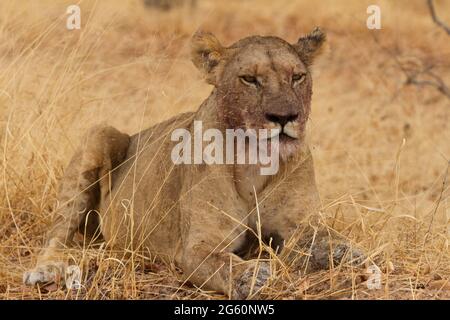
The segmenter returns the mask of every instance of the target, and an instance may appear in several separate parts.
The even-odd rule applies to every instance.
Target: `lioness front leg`
[[[320,200],[316,186],[313,162],[309,149],[305,149],[299,160],[300,165],[286,173],[287,178],[270,193],[268,201],[259,205],[267,209],[263,214],[263,233],[265,237],[273,239],[272,245],[280,250],[289,242],[291,248],[300,245],[308,256],[305,261],[314,269],[327,269],[331,264],[350,263],[354,265],[360,265],[365,259],[365,254],[333,230],[328,230],[319,220]],[[284,203],[280,208],[277,203]]]
[[[126,155],[129,143],[129,136],[111,127],[93,127],[86,135],[83,142],[74,155],[65,171],[57,198],[60,206],[53,224],[47,235],[46,246],[38,256],[36,267],[24,273],[23,280],[25,284],[30,285],[55,281],[64,275],[66,262],[61,250],[72,241],[74,233],[79,229],[94,231],[99,227],[85,226],[85,220],[90,211],[97,208],[101,194],[107,191],[108,173],[122,162]]]
[[[266,238],[272,238],[272,247],[278,247],[278,252],[281,252],[292,259],[300,259],[300,261],[307,262],[308,270],[319,270],[328,269],[331,265],[350,264],[354,266],[360,266],[366,259],[364,252],[333,230],[329,230],[317,223],[316,217],[305,218],[303,214],[297,215],[297,219],[291,219],[296,216],[296,212],[291,212],[290,216],[281,215],[275,219],[267,220],[269,226],[276,225],[276,228],[271,228]],[[298,256],[299,249],[285,252],[299,246],[306,256]],[[279,241],[273,241],[275,239]]]
[[[278,224],[276,230],[271,232],[271,234],[276,234],[284,241],[280,244],[280,250],[285,244],[289,244],[287,250],[297,247],[301,247],[301,249],[307,256],[303,257],[299,257],[301,261],[307,261],[308,270],[320,270],[327,269],[331,266],[335,266],[341,264],[347,264],[355,266],[360,266],[366,259],[364,252],[335,231],[327,228],[319,223],[317,217],[318,213],[313,213],[307,218],[302,214],[296,216],[296,212],[291,212],[289,216],[279,215],[284,220]],[[294,250],[291,252],[298,252],[298,250]]]
[[[234,183],[233,179],[223,179],[223,177],[230,177],[227,166],[210,166],[201,168],[195,167],[185,175],[186,193],[180,200],[182,235],[182,247],[178,262],[186,279],[198,287],[223,293],[234,299],[244,299],[259,291],[266,282],[270,276],[270,266],[268,262],[255,260],[244,260],[235,254],[245,246],[247,232],[249,228],[249,211],[241,197],[235,195]],[[193,171],[196,175],[190,176]]]

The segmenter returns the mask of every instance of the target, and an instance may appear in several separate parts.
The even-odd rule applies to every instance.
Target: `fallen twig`
[[[442,21],[437,17],[436,12],[434,6],[433,0],[427,0],[428,8],[429,6],[430,13],[434,22],[440,27],[447,32],[448,35],[450,35],[450,27],[448,26]]]

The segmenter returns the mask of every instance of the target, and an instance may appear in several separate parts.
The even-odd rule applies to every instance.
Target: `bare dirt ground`
[[[446,83],[450,83],[450,37],[431,20],[425,1],[375,1],[382,10],[382,30],[368,30],[366,7],[374,1],[255,1],[199,1],[196,8],[182,7],[166,12],[145,8],[141,1],[81,1],[82,29],[71,31],[66,29],[66,9],[71,1],[1,1],[0,9],[0,299],[191,299],[226,298],[219,294],[200,290],[183,282],[180,269],[138,256],[131,259],[108,248],[84,248],[82,242],[68,251],[75,263],[83,268],[83,289],[69,290],[54,286],[31,288],[22,286],[22,273],[33,265],[53,216],[58,181],[83,133],[94,124],[107,123],[131,134],[180,112],[195,110],[212,88],[202,81],[189,59],[189,38],[199,28],[212,31],[225,45],[252,34],[280,36],[292,43],[318,24],[328,32],[328,50],[314,68],[313,109],[308,133],[314,156],[324,215],[331,226],[367,250],[382,272],[381,289],[368,290],[364,270],[339,267],[309,275],[288,267],[279,269],[272,284],[264,290],[264,297],[273,299],[450,299],[450,293],[450,179],[448,167],[450,156],[450,100],[431,86],[407,85],[404,70],[413,72],[429,65]],[[450,0],[434,1],[440,18],[450,23]]]

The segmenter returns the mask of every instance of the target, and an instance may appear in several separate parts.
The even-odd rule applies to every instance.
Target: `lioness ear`
[[[217,73],[217,67],[222,59],[223,59],[225,54],[225,50],[226,50],[212,33],[200,31],[197,31],[194,35],[191,42],[191,57],[192,61],[197,68],[202,72],[205,77],[207,82],[214,85],[216,83]]]
[[[314,60],[322,51],[323,45],[326,39],[326,34],[317,26],[312,32],[305,36],[300,38],[297,43],[293,45],[300,57],[303,62],[308,66],[310,66]]]

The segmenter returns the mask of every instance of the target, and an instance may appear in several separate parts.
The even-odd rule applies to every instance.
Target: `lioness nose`
[[[286,125],[287,123],[291,121],[295,121],[298,117],[299,115],[298,113],[286,114],[280,114],[270,113],[266,113],[265,116],[267,120],[273,122],[278,123],[282,126]]]

